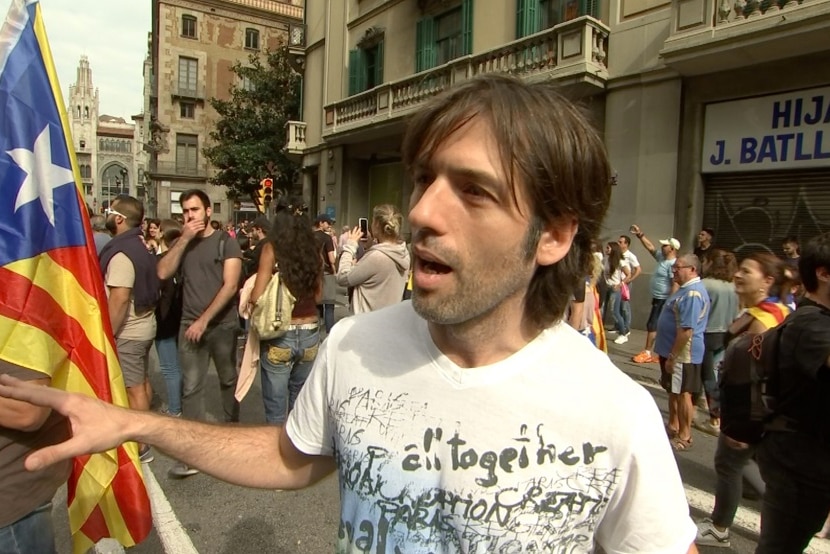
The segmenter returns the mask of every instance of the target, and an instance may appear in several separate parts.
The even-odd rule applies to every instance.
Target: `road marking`
[[[186,531],[177,517],[165,495],[154,474],[147,464],[142,464],[144,478],[151,504],[154,526],[167,554],[199,554]]]

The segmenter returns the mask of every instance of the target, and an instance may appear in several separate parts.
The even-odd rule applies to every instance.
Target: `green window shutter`
[[[349,65],[348,69],[349,77],[349,81],[348,92],[349,96],[356,94],[360,92],[359,85],[359,72],[360,60],[363,54],[357,49],[349,51]]]
[[[425,17],[417,22],[416,29],[416,73],[429,69],[435,65],[436,60],[436,56],[434,32],[434,21],[432,17]]]
[[[541,22],[540,18],[541,12],[539,0],[517,0],[516,38],[521,38],[535,33],[541,30]]]
[[[384,55],[384,41],[382,40],[377,44],[375,69],[374,82],[378,85],[383,83]]]
[[[473,12],[473,0],[462,0],[462,33],[463,55],[468,55],[472,53]]]
[[[525,12],[526,14],[527,5],[530,0],[517,0],[516,5],[517,10],[516,17],[516,25],[515,38],[521,38],[525,36],[524,32]]]

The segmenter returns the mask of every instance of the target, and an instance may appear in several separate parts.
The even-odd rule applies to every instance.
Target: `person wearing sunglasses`
[[[159,297],[160,283],[156,273],[156,257],[146,249],[141,224],[145,214],[141,201],[126,195],[119,195],[106,210],[106,227],[114,237],[101,249],[100,264],[106,287],[110,320],[116,341],[116,348],[126,387],[130,408],[145,411],[149,410],[152,393],[148,376],[149,353],[156,334],[155,308]],[[150,462],[154,458],[148,445],[141,445],[140,456],[142,462]]]
[[[704,353],[704,335],[709,317],[710,299],[700,277],[700,261],[694,254],[687,254],[679,257],[672,267],[673,278],[679,287],[667,300],[658,318],[655,351],[659,356],[661,371],[661,384],[669,395],[669,418],[667,429],[673,448],[677,451],[689,450],[692,446],[691,425],[694,414],[692,395],[702,391],[701,365]]]

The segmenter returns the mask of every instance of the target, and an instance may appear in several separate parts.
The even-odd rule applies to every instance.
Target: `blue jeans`
[[[621,290],[609,290],[609,297],[613,305],[613,316],[618,334],[622,335],[626,335],[629,333],[629,329],[626,325],[626,321],[623,312],[623,303],[621,297]]]
[[[160,371],[165,381],[167,392],[168,413],[172,414],[180,414],[182,410],[181,400],[182,392],[182,373],[178,357],[178,349],[176,337],[169,337],[155,340],[156,349],[158,354]]]
[[[288,413],[292,408],[300,391],[310,372],[317,354],[320,338],[319,327],[291,329],[283,336],[261,342],[260,355],[262,390],[266,421],[275,424],[285,424]]]
[[[631,323],[632,317],[631,306],[630,301],[626,300],[621,301],[622,305],[622,314],[625,324],[626,329],[631,329]]]
[[[37,553],[52,554],[56,552],[52,516],[52,502],[47,502],[14,523],[0,529],[0,554],[24,554]]]
[[[722,432],[719,437],[714,462],[717,478],[714,508],[711,517],[715,526],[728,528],[732,525],[738,507],[742,497],[744,477],[762,496],[765,492],[764,483],[760,476],[757,465],[752,459],[756,449],[753,445],[745,449],[736,449],[727,444],[725,436]]]
[[[701,365],[702,371],[702,379],[709,409],[710,418],[720,418],[720,402],[719,373],[718,368],[725,354],[724,340],[726,332],[708,332],[704,334],[704,353]]]
[[[830,446],[820,444],[817,440],[802,433],[777,431],[767,433],[758,446],[757,455],[758,464],[766,484],[761,513],[761,531],[756,554],[772,554],[796,552],[803,552],[814,534],[821,529],[830,509]]]

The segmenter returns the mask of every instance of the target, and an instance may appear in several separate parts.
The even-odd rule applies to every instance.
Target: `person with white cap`
[[[674,237],[664,239],[659,241],[660,247],[659,251],[645,235],[638,225],[632,224],[629,231],[636,236],[658,263],[650,279],[650,290],[652,298],[652,305],[647,324],[647,331],[645,349],[631,359],[637,363],[659,363],[659,358],[652,350],[656,336],[657,324],[658,319],[666,300],[678,287],[673,278],[672,267],[675,263],[680,246],[680,242]]]

